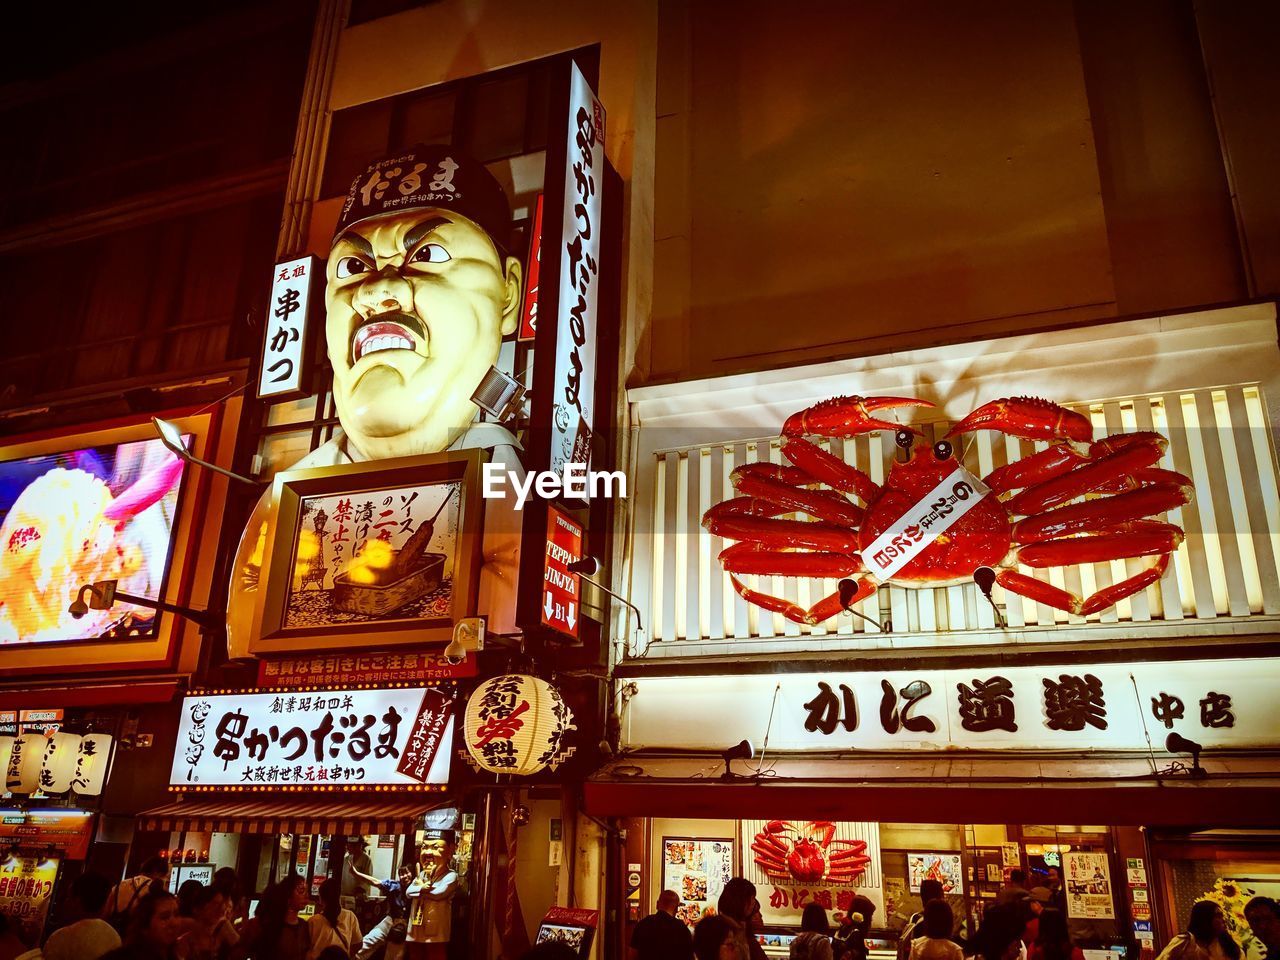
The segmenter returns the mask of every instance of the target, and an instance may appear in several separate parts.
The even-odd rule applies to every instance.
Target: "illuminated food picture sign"
[[[157,439],[85,448],[0,463],[0,645],[52,643],[89,640],[104,637],[151,637],[156,628],[156,611],[119,602],[108,610],[91,610],[78,620],[67,610],[81,586],[100,580],[117,580],[119,591],[150,597],[162,596],[169,566],[183,463]]]
[[[364,788],[441,789],[448,781],[450,743],[453,733],[453,691],[450,685],[376,690],[331,690],[186,696],[184,700],[170,778],[171,790],[236,787],[247,790]]]

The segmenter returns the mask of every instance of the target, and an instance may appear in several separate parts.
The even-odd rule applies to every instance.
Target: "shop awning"
[[[1280,757],[1202,757],[1208,777],[1194,780],[1184,772],[1152,775],[1152,759],[1140,756],[1034,757],[861,756],[838,758],[765,757],[760,775],[720,779],[725,762],[716,755],[622,756],[601,769],[585,783],[585,809],[594,816],[702,818],[798,818],[863,821],[1004,823],[1035,816],[1036,822],[1103,823],[1114,825],[1183,825],[1201,823],[1243,827],[1273,825],[1280,806]],[[733,763],[735,773],[750,773],[757,761]],[[1156,769],[1168,768],[1170,756],[1156,756]]]
[[[140,813],[137,818],[139,830],[172,831],[176,830],[255,833],[280,833],[365,835],[407,832],[418,817],[445,802],[420,798],[398,800],[389,794],[374,799],[324,798],[295,799],[270,798],[223,800],[206,799],[176,801]]]

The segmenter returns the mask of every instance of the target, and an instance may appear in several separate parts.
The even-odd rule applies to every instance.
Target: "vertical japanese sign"
[[[582,557],[583,527],[554,507],[549,507],[546,541],[542,609],[542,624],[576,639],[578,635],[581,578],[578,574],[569,572],[567,565]]]
[[[436,689],[426,689],[406,745],[397,768],[398,772],[419,783],[427,783],[452,713],[452,697]]]
[[[589,467],[594,404],[596,332],[602,223],[605,117],[603,108],[576,62],[570,65],[567,133],[559,243],[555,256],[559,259],[555,336],[555,376],[551,431],[550,470],[559,473],[567,463]]]
[[[539,193],[536,198],[535,209],[529,245],[529,251],[525,270],[526,288],[518,335],[518,340],[525,341],[534,339],[536,332],[539,287],[544,199],[544,193]]]
[[[307,256],[277,264],[274,268],[272,288],[266,321],[257,395],[261,398],[284,399],[305,395],[309,378],[311,354],[307,320],[309,312],[314,279],[318,273],[318,257]]]

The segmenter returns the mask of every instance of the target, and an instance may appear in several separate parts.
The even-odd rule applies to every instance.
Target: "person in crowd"
[[[1043,910],[1038,917],[1038,930],[1036,939],[1028,947],[1028,960],[1084,960],[1084,955],[1080,948],[1075,947],[1070,936],[1066,916],[1059,910],[1050,907]]]
[[[98,873],[89,870],[76,878],[71,887],[72,913],[78,919],[53,933],[45,944],[44,953],[46,960],[96,960],[121,945],[121,938],[115,929],[102,918],[111,889],[111,882]]]
[[[704,917],[694,928],[693,937],[693,946],[696,960],[749,960],[749,955],[742,937],[741,925],[730,919],[722,912]]]
[[[717,904],[719,914],[729,919],[736,927],[736,933],[743,951],[748,960],[765,960],[765,953],[756,936],[761,926],[759,905],[754,884],[742,877],[733,877],[724,885]]]
[[[833,952],[830,937],[831,930],[826,911],[818,903],[810,902],[803,909],[801,921],[801,931],[790,944],[789,952],[790,960],[833,960]]]
[[[1280,958],[1280,905],[1274,899],[1264,896],[1256,896],[1247,903],[1244,911],[1246,919],[1253,933],[1266,949],[1268,958]]]
[[[215,871],[211,884],[222,892],[226,905],[226,915],[227,923],[222,934],[224,938],[231,939],[232,945],[238,938],[235,930],[246,918],[248,901],[244,894],[243,885],[234,868],[225,867]]]
[[[842,917],[839,927],[833,936],[833,953],[835,960],[867,960],[869,952],[866,941],[877,906],[868,898],[862,895],[855,895],[848,910]]]
[[[1026,949],[1023,939],[1031,914],[1028,900],[1019,900],[1004,904],[993,903],[985,909],[981,925],[974,936],[963,945],[965,955],[990,960],[1016,960],[1025,956]]]
[[[923,934],[924,907],[931,901],[945,899],[945,894],[941,882],[935,879],[928,878],[921,881],[920,894],[922,905],[922,909],[911,916],[904,927],[897,946],[897,960],[907,960],[910,954],[913,941]]]
[[[1012,903],[1021,904],[1028,914],[1022,939],[1028,950],[1037,940],[1039,933],[1039,919],[1042,913],[1047,909],[1053,908],[1053,894],[1047,887],[1037,886],[1028,891],[1028,896]]]
[[[177,910],[177,898],[157,883],[151,890],[140,897],[130,911],[130,921],[122,946],[104,956],[104,960],[175,960],[175,943],[179,936],[181,925]]]
[[[227,939],[228,932],[238,942],[238,936],[229,927],[227,919],[226,898],[219,886],[201,886],[190,896],[189,911],[189,922],[176,944],[176,956],[181,960],[227,960],[234,942]],[[179,897],[180,912],[182,908],[181,890]]]
[[[386,911],[384,917],[363,938],[362,943],[353,955],[357,960],[368,960],[388,940],[390,932],[398,921],[403,927],[408,914],[408,902],[406,893],[413,880],[413,874],[408,865],[404,864],[399,869],[397,878],[380,880],[354,866],[351,871],[362,883],[381,889],[386,901]]]
[[[184,934],[192,929],[195,925],[194,915],[196,899],[202,897],[202,893],[206,888],[198,879],[189,879],[182,882],[177,891],[178,914],[180,921],[180,933]]]
[[[663,890],[657,899],[655,912],[639,921],[633,931],[629,951],[629,960],[692,960],[693,954],[692,936],[684,923],[675,917],[680,904],[679,894],[671,890]]]
[[[1050,905],[1066,914],[1066,892],[1060,867],[1054,866],[1046,866],[1046,881],[1044,885],[1051,893]]]
[[[0,912],[0,960],[41,960],[42,954],[38,947],[32,947],[27,943],[24,935],[15,917]]]
[[[344,906],[353,907],[368,897],[367,881],[361,879],[361,875],[367,877],[372,871],[372,861],[366,849],[366,842],[363,836],[351,836],[346,839],[346,847],[341,876],[341,894]]]
[[[108,899],[108,922],[116,929],[123,932],[127,928],[131,911],[142,896],[152,889],[160,890],[166,887],[169,871],[169,864],[166,858],[156,855],[148,858],[141,864],[138,874],[121,882],[114,887]]]
[[[922,922],[920,926],[922,934],[911,942],[910,960],[963,960],[964,955],[961,947],[952,940],[952,934],[954,927],[954,913],[943,897],[931,900],[924,906]]]
[[[1027,894],[1026,879],[1024,871],[1020,869],[1012,869],[1009,874],[1008,880],[997,896],[996,902],[1001,904],[1025,898]]]
[[[320,909],[307,921],[311,929],[309,960],[315,960],[326,948],[339,947],[348,957],[360,948],[362,940],[358,920],[354,912],[341,906],[341,883],[338,878],[330,877],[322,882],[319,889]]]
[[[1156,960],[1240,960],[1241,954],[1239,946],[1227,931],[1225,918],[1219,905],[1211,901],[1199,901],[1192,905],[1186,932],[1173,937]]]
[[[310,947],[310,927],[297,916],[310,900],[306,879],[299,875],[290,875],[268,888],[263,894],[254,917],[241,928],[239,941],[232,953],[233,960],[307,960]]]

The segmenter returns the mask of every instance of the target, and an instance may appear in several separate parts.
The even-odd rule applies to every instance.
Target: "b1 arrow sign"
[[[582,557],[583,527],[554,507],[549,507],[542,604],[542,623],[547,626],[574,639],[578,638],[581,581],[579,575],[568,571],[567,565]]]

